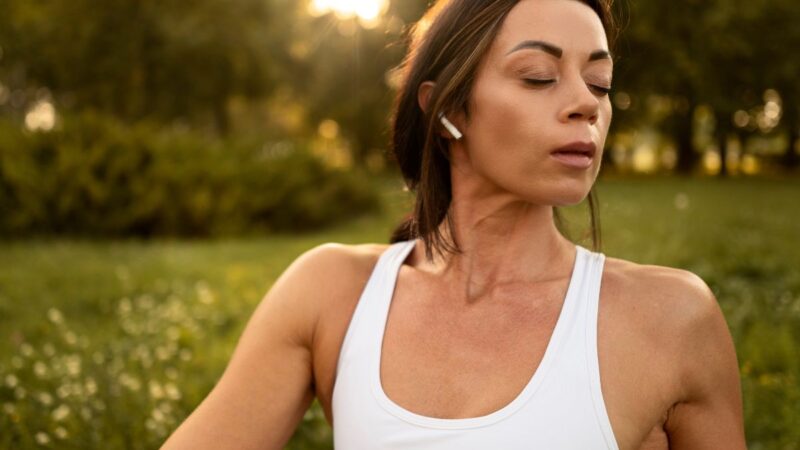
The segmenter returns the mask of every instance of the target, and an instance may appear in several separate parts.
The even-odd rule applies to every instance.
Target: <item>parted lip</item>
[[[577,141],[562,146],[553,150],[551,153],[566,152],[577,152],[585,154],[590,157],[593,157],[596,151],[596,145],[592,142],[583,142]]]

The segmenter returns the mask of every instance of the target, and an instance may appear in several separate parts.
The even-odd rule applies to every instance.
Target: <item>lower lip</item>
[[[586,169],[591,167],[592,161],[592,157],[584,154],[574,153],[552,153],[551,156],[560,162],[567,166],[578,169]]]

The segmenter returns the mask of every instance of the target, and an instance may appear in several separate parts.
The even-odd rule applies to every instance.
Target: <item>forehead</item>
[[[573,54],[587,55],[596,50],[608,50],[607,38],[601,20],[591,7],[577,0],[521,0],[509,11],[493,44],[493,53],[503,56],[522,40],[540,40],[549,42],[564,49],[565,55]]]

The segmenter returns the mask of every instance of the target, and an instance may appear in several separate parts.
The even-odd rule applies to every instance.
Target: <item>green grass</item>
[[[383,242],[408,205],[408,197],[399,190],[399,180],[382,184],[386,207],[381,215],[362,217],[323,232],[214,241],[118,241],[32,240],[0,243],[0,449],[57,448],[156,448],[164,438],[204,397],[221,374],[245,322],[271,284],[297,255],[321,242]],[[795,448],[800,439],[800,278],[800,180],[735,180],[655,178],[601,181],[598,186],[605,254],[639,262],[685,268],[699,274],[714,290],[726,316],[737,347],[742,378],[748,446],[751,450]],[[308,413],[291,444],[291,448],[330,448],[330,432],[316,404]],[[582,234],[587,212],[581,205],[565,211],[577,236]]]

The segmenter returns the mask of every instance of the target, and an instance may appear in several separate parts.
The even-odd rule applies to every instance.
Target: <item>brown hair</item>
[[[394,230],[390,239],[392,243],[420,237],[425,241],[427,259],[432,260],[434,250],[441,255],[445,252],[461,253],[455,238],[452,216],[448,213],[452,197],[450,171],[448,156],[448,141],[437,133],[438,122],[435,120],[441,112],[447,115],[460,109],[469,117],[467,104],[480,61],[488,51],[509,12],[520,0],[438,0],[411,29],[408,54],[400,66],[402,80],[395,102],[392,119],[392,150],[408,188],[416,194],[414,209]],[[616,41],[616,27],[611,9],[612,0],[577,0],[590,6],[600,18],[611,46]],[[590,212],[593,250],[599,251],[601,244],[597,196],[592,188],[588,196]],[[435,82],[426,112],[419,107],[417,93],[421,84],[428,79]],[[446,219],[451,243],[440,233],[439,226]],[[563,218],[556,207],[554,215],[557,226],[563,229]]]

